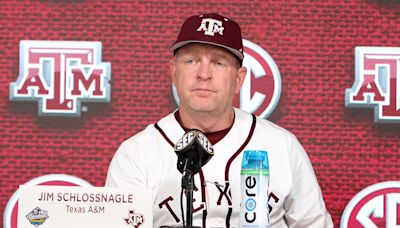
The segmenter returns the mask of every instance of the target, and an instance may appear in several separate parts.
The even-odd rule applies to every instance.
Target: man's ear
[[[170,60],[170,65],[169,63],[171,77],[172,83],[175,84],[175,73],[176,69],[175,64],[175,60],[174,58]]]
[[[247,68],[245,67],[240,67],[238,70],[236,86],[235,91],[235,93],[239,93],[245,79],[247,72]]]

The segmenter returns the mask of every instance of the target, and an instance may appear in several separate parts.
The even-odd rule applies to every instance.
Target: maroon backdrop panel
[[[0,167],[0,206],[2,214],[8,200],[20,185],[31,179],[45,174],[60,173],[78,176],[97,186],[103,186],[110,160],[121,142],[176,108],[172,93],[168,63],[171,56],[170,48],[184,19],[189,15],[207,12],[218,12],[234,19],[242,25],[244,38],[259,45],[272,56],[279,68],[282,80],[282,91],[280,101],[269,119],[295,133],[303,144],[309,155],[322,188],[327,207],[333,216],[335,227],[339,225],[341,215],[349,200],[362,189],[377,182],[400,179],[400,140],[400,124],[374,124],[373,111],[369,109],[351,109],[344,106],[344,90],[352,86],[354,79],[354,46],[400,46],[400,5],[394,1],[357,0],[344,2],[333,0],[318,1],[306,0],[273,1],[257,0],[252,1],[228,0],[215,2],[207,1],[84,1],[33,0],[29,1],[3,1],[0,8]],[[77,118],[39,117],[37,102],[9,102],[9,84],[17,79],[19,72],[19,40],[59,40],[102,41],[102,61],[111,63],[111,76],[112,96],[110,104],[85,104],[89,110]]]

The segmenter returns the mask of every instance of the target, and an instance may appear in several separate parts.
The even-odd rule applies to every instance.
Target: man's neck
[[[232,107],[231,111],[220,114],[215,114],[207,112],[202,112],[190,113],[185,110],[181,109],[178,110],[179,114],[180,121],[184,128],[193,129],[198,129],[204,132],[214,132],[226,129],[231,127],[233,123],[234,117],[234,110]]]

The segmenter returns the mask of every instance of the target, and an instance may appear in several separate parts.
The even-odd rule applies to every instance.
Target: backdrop
[[[346,205],[355,194],[370,185],[382,181],[399,180],[400,132],[399,124],[389,124],[375,123],[373,109],[348,108],[344,106],[345,89],[352,87],[355,77],[355,46],[374,46],[397,47],[400,41],[400,4],[395,1],[361,0],[342,1],[330,0],[319,1],[307,0],[267,1],[263,0],[185,1],[154,0],[138,1],[50,0],[33,1],[2,1],[0,8],[0,175],[0,206],[2,214],[8,201],[19,185],[39,176],[56,173],[72,175],[86,180],[96,186],[103,186],[110,160],[121,142],[176,108],[172,94],[168,63],[172,55],[170,48],[184,19],[190,15],[208,12],[216,12],[234,19],[241,24],[245,39],[257,44],[270,54],[279,68],[282,84],[280,99],[275,109],[268,119],[295,133],[304,146],[313,164],[328,208],[337,227]],[[90,41],[100,41],[102,45],[102,61],[111,63],[111,102],[103,104],[86,103],[87,111],[77,118],[57,117],[39,117],[37,102],[15,102],[9,100],[9,84],[17,80],[19,73],[19,40]]]

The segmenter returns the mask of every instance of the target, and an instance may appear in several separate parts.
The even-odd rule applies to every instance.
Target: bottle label
[[[269,223],[268,193],[269,183],[269,173],[268,155],[267,151],[244,151],[242,163],[241,176],[241,184],[242,196],[240,216],[240,227],[249,228],[258,227],[269,228]]]
[[[241,175],[262,175],[269,176],[269,170],[241,170]]]

